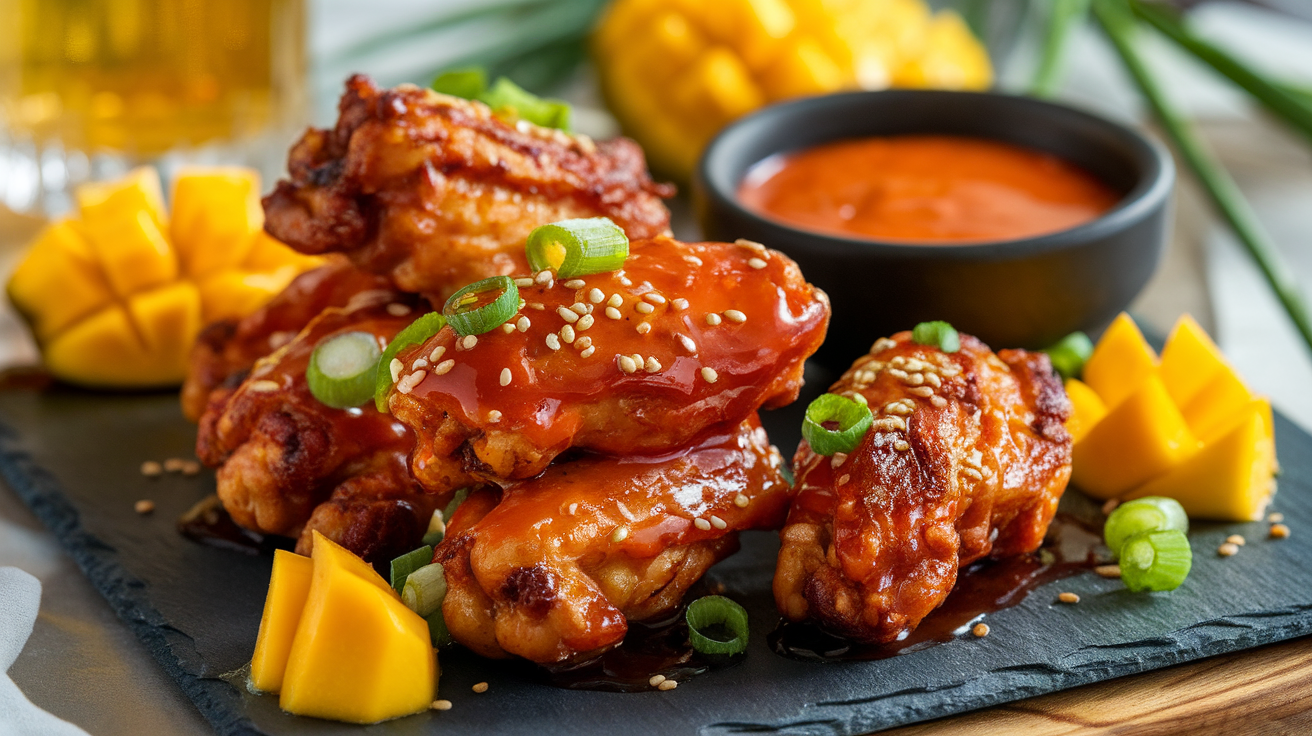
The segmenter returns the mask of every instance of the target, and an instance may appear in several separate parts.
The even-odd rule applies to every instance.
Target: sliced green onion
[[[1104,526],[1104,536],[1107,546],[1119,557],[1121,548],[1127,539],[1142,533],[1171,530],[1187,533],[1189,528],[1188,518],[1181,504],[1170,498],[1156,496],[1137,499],[1120,504],[1109,516]]]
[[[451,645],[454,641],[444,620],[441,607],[425,618],[428,624],[430,633],[430,639],[433,646],[439,648],[443,648]]]
[[[923,345],[937,348],[946,353],[956,353],[960,348],[959,334],[949,323],[942,321],[933,321],[916,324],[912,332],[912,338],[914,342]]]
[[[416,570],[432,563],[433,553],[433,546],[426,545],[393,559],[390,564],[390,584],[398,593],[402,592],[407,577]]]
[[[629,241],[623,230],[607,217],[565,220],[537,227],[529,235],[526,247],[528,261],[534,271],[552,270],[562,279],[615,271],[622,268],[628,255]]]
[[[1079,378],[1082,374],[1084,365],[1092,354],[1095,346],[1085,333],[1077,331],[1068,335],[1055,344],[1043,350],[1049,357],[1054,369],[1065,379]]]
[[[377,410],[381,412],[388,412],[387,397],[393,383],[391,368],[391,363],[399,352],[408,347],[425,342],[446,326],[446,319],[441,313],[431,312],[420,317],[398,333],[387,346],[379,360],[374,381],[374,396]]]
[[[568,103],[558,100],[541,98],[523,89],[505,77],[499,77],[490,88],[476,97],[495,111],[506,111],[519,118],[540,126],[569,131],[571,110]]]
[[[1128,539],[1122,547],[1120,561],[1121,579],[1130,591],[1169,591],[1179,587],[1187,577],[1191,569],[1192,559],[1191,547],[1184,533],[1177,530],[1168,530],[1142,533]]]
[[[745,651],[749,638],[749,625],[747,612],[741,605],[723,596],[712,595],[697,599],[689,605],[686,614],[691,644],[697,652],[705,654],[736,654]],[[722,633],[731,637],[723,639]]]
[[[451,500],[442,512],[445,523],[449,523],[454,514],[459,506],[465,501],[469,494],[469,488],[462,488],[457,490]]]
[[[422,543],[428,545],[435,546],[443,540],[445,535],[445,521],[442,512],[439,508],[433,512],[425,534],[422,539]]]
[[[519,310],[519,291],[513,280],[507,276],[496,276],[467,285],[452,295],[443,308],[443,314],[456,333],[463,336],[484,334],[500,326],[510,319]]]
[[[439,563],[432,563],[419,568],[408,575],[401,592],[402,601],[411,610],[426,618],[440,609],[447,591],[447,584],[445,579],[443,566]]]
[[[823,394],[812,402],[806,410],[801,432],[813,451],[820,455],[830,456],[837,452],[848,453],[855,449],[872,425],[873,418],[869,406],[834,394]]]
[[[1043,50],[1039,67],[1030,90],[1031,95],[1042,98],[1052,97],[1060,87],[1070,36],[1083,22],[1088,13],[1089,0],[1050,0],[1047,10],[1048,14]]]
[[[335,335],[320,342],[312,353],[306,369],[307,384],[313,396],[326,405],[341,409],[358,406],[366,402],[374,393],[376,367],[381,356],[377,338],[371,333],[357,331]]]
[[[432,83],[432,89],[439,93],[471,100],[482,96],[487,88],[487,73],[482,67],[472,67],[450,70],[439,75]]]

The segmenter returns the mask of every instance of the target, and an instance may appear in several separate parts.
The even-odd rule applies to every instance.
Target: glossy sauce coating
[[[420,434],[412,469],[430,491],[447,490],[479,477],[490,480],[529,477],[542,471],[554,456],[572,446],[612,455],[659,454],[684,446],[708,433],[733,427],[758,408],[788,404],[797,396],[804,361],[822,342],[829,312],[824,294],[805,282],[791,259],[759,246],[716,243],[687,244],[662,238],[633,243],[624,270],[572,279],[520,278],[519,293],[524,305],[505,325],[469,341],[447,327],[422,346],[401,352],[402,371],[390,397],[391,411]],[[466,440],[478,461],[472,465],[456,457]]]
[[[931,244],[1012,240],[1067,229],[1099,217],[1115,205],[1120,196],[1089,173],[1052,155],[996,141],[953,136],[901,136],[864,138],[821,145],[797,153],[772,157],[754,166],[739,187],[738,198],[748,208],[799,228],[841,236]]]

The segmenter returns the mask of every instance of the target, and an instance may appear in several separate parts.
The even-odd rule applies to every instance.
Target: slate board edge
[[[116,614],[150,652],[156,661],[177,684],[220,736],[264,736],[248,718],[234,715],[242,711],[238,695],[232,686],[222,680],[199,677],[186,671],[174,648],[188,646],[190,637],[163,622],[149,601],[143,581],[129,575],[116,561],[116,551],[81,527],[79,513],[67,499],[59,482],[21,447],[21,437],[15,429],[0,420],[0,475],[56,538]]]

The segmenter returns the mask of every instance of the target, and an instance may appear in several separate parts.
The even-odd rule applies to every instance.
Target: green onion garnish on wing
[[[420,317],[398,333],[388,345],[380,357],[374,379],[374,396],[377,410],[384,413],[388,411],[387,400],[388,394],[394,382],[391,363],[400,351],[408,347],[425,342],[430,339],[446,326],[446,319],[441,313],[431,312]]]
[[[495,111],[509,111],[519,118],[543,127],[556,128],[569,131],[571,107],[563,101],[537,97],[523,89],[505,77],[500,77],[483,93],[477,97]]]
[[[442,610],[440,607],[428,616],[424,617],[429,627],[430,639],[433,646],[439,648],[444,648],[454,643],[453,637],[451,635],[443,617]]]
[[[446,507],[442,511],[443,518],[445,523],[449,523],[459,506],[465,501],[469,494],[469,488],[461,488],[456,491]]]
[[[443,566],[439,563],[432,563],[419,568],[408,575],[401,592],[402,601],[411,610],[426,618],[435,612],[439,612],[447,591],[447,584],[445,579]]]
[[[1120,562],[1121,580],[1130,591],[1167,591],[1176,589],[1185,581],[1191,569],[1192,561],[1191,547],[1184,533],[1177,530],[1168,530],[1142,533],[1129,538],[1121,548]]]
[[[813,451],[819,455],[830,456],[838,452],[848,453],[855,449],[872,425],[873,419],[869,406],[835,394],[823,394],[813,401],[806,410],[801,432]]]
[[[438,76],[431,85],[433,90],[439,93],[466,99],[476,99],[487,90],[487,73],[482,67],[471,67],[446,71]]]
[[[392,560],[390,564],[390,584],[398,593],[402,592],[407,577],[416,570],[432,563],[433,553],[433,546],[425,545]]]
[[[443,314],[456,333],[463,336],[484,334],[500,326],[510,319],[519,310],[519,292],[514,280],[507,276],[496,276],[465,286],[450,297],[443,308]]]
[[[935,347],[946,353],[956,353],[960,348],[959,334],[949,323],[942,321],[931,321],[917,324],[912,331],[912,340],[919,344],[931,347]]]
[[[551,270],[560,278],[571,278],[613,271],[621,269],[628,255],[629,241],[623,230],[607,217],[566,220],[541,226],[531,231],[526,244],[527,259],[533,271]]]
[[[1123,545],[1130,537],[1147,532],[1166,531],[1177,531],[1187,534],[1189,527],[1188,518],[1181,504],[1173,499],[1159,496],[1154,496],[1129,501],[1119,505],[1109,516],[1104,526],[1104,538],[1108,547],[1118,556]]]
[[[1048,355],[1054,369],[1065,379],[1079,378],[1082,374],[1084,365],[1092,354],[1095,346],[1085,333],[1077,331],[1068,335],[1058,342],[1042,351]]]
[[[741,605],[723,596],[712,595],[697,599],[689,605],[686,614],[691,644],[698,653],[737,655],[745,650],[749,640],[749,623],[747,613]]]
[[[358,406],[364,403],[373,395],[376,367],[380,357],[378,339],[371,333],[357,331],[334,335],[320,342],[313,351],[306,369],[306,380],[312,395],[325,405],[342,409]]]

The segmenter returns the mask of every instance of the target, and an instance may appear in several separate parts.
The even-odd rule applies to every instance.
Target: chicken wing
[[[594,456],[553,465],[539,478],[508,485],[502,492],[486,486],[461,504],[447,529],[448,537],[435,549],[434,560],[444,565],[448,587],[442,614],[455,640],[484,656],[517,655],[542,664],[584,659],[622,642],[629,620],[645,620],[670,611],[709,567],[738,549],[737,531],[748,529],[775,529],[782,523],[791,491],[780,471],[782,459],[753,414],[747,421],[692,448],[661,457],[616,459]]]
[[[663,454],[737,425],[759,408],[786,405],[797,398],[804,362],[823,340],[829,313],[827,296],[806,282],[790,258],[755,244],[683,243],[667,238],[633,242],[624,270],[565,281],[553,280],[549,271],[519,281],[523,307],[505,326],[483,335],[461,338],[448,327],[424,344],[401,352],[402,376],[389,396],[391,412],[418,435],[410,470],[428,491],[440,493],[481,481],[500,482],[537,476],[560,453],[572,447],[618,456]]]
[[[1063,426],[1071,407],[1046,355],[1006,349],[995,355],[977,339],[962,334],[960,351],[949,354],[913,342],[908,332],[880,340],[829,391],[865,399],[875,416],[874,425],[851,455],[819,456],[803,441],[794,458],[798,492],[784,529],[774,584],[776,603],[786,619],[812,619],[834,633],[865,642],[889,642],[915,628],[952,590],[959,567],[986,556],[1001,557],[1031,552],[1039,548],[1070,474],[1071,439]]]
[[[415,442],[408,428],[369,405],[346,410],[327,407],[312,396],[304,377],[313,348],[324,338],[351,330],[376,334],[381,346],[415,318],[419,300],[384,290],[364,293],[349,308],[330,308],[321,313],[293,340],[256,363],[247,378],[231,392],[216,392],[200,423],[196,452],[204,463],[218,468],[216,490],[225,508],[238,525],[265,533],[300,537],[297,550],[308,553],[312,529],[316,529],[369,560],[389,559],[416,546],[440,498],[423,492],[408,474],[407,457]]]
[[[393,293],[389,279],[359,271],[343,258],[300,275],[266,305],[244,318],[224,320],[209,325],[200,333],[190,355],[189,372],[182,389],[183,413],[192,421],[198,421],[208,404],[211,392],[220,387],[235,389],[256,361],[288,343],[315,317],[326,308],[345,307],[360,294],[366,299],[377,298],[378,292]]]
[[[390,276],[399,290],[427,294],[440,304],[456,289],[488,276],[523,271],[523,245],[530,231],[540,225],[569,218],[608,216],[636,239],[667,233],[670,215],[660,200],[673,194],[671,186],[652,183],[640,147],[625,138],[595,144],[587,138],[497,117],[486,105],[407,85],[384,91],[359,74],[349,80],[334,130],[310,129],[292,149],[289,160],[290,180],[281,181],[265,200],[266,230],[299,251],[312,254],[344,252],[363,270]]]

